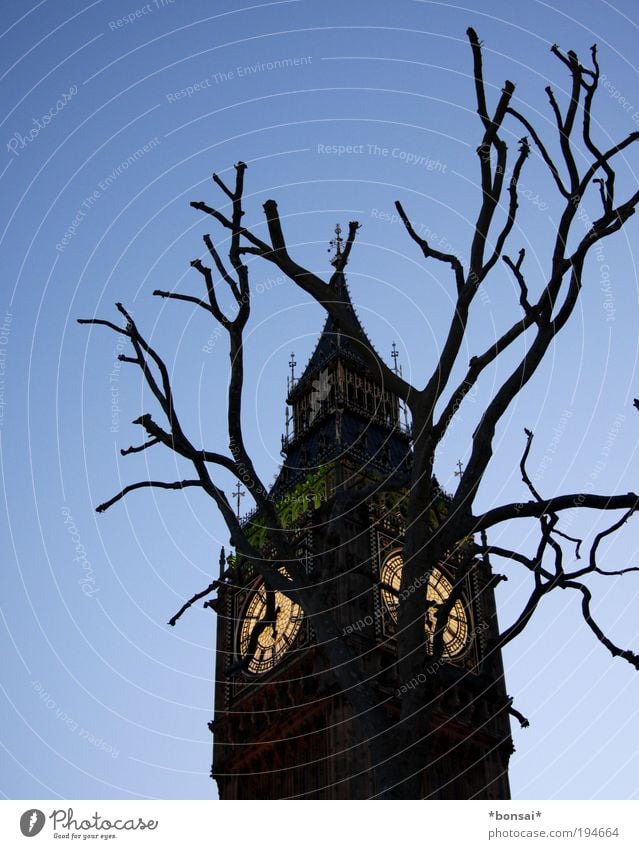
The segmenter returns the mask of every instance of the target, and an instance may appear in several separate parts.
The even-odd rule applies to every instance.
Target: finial
[[[455,475],[456,476],[461,478],[463,474],[463,465],[460,459],[457,463],[457,468],[458,470],[454,473]]]
[[[238,481],[234,490],[233,494],[236,499],[236,516],[239,521],[240,515],[240,499],[245,495],[245,491],[241,489],[240,481]]]
[[[397,376],[399,374],[397,361],[399,354],[397,347],[395,342],[393,340],[392,347],[391,356],[394,361],[394,372]]]
[[[290,376],[288,379],[288,391],[291,392],[295,385],[295,373],[294,371],[296,364],[294,352],[291,352],[291,358],[288,365],[291,371]]]
[[[394,362],[393,368],[394,374],[401,378],[403,377],[401,364],[398,364],[399,351],[398,350],[395,342],[393,341],[392,345],[391,356]],[[404,429],[406,433],[409,433],[408,409],[406,402],[399,398],[399,403],[400,413],[403,412],[404,424]]]
[[[333,248],[335,250],[335,254],[331,261],[331,265],[336,265],[341,258],[342,254],[342,248],[343,240],[341,236],[342,229],[339,223],[335,226],[335,238],[329,242],[330,248],[329,246],[328,252],[330,253]]]

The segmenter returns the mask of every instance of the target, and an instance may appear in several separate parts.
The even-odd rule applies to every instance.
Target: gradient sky
[[[337,221],[363,223],[347,272],[353,299],[376,347],[387,356],[396,340],[405,375],[421,386],[434,362],[451,311],[452,279],[448,269],[425,261],[390,214],[398,197],[428,238],[466,259],[473,216],[478,207],[476,147],[480,139],[465,31],[472,24],[485,44],[485,70],[492,104],[507,77],[517,83],[516,99],[550,139],[552,130],[544,88],[549,79],[563,103],[566,70],[548,51],[553,42],[584,57],[596,40],[605,81],[597,99],[595,134],[603,146],[639,128],[639,91],[635,62],[639,15],[633,0],[561,3],[561,11],[537,0],[452,3],[287,0],[242,6],[202,0],[25,1],[19,4],[2,2],[0,171],[2,203],[0,337],[3,588],[0,604],[3,718],[0,792],[7,798],[210,798],[215,792],[209,773],[214,669],[214,617],[197,606],[173,630],[165,624],[185,598],[210,583],[226,533],[213,507],[201,493],[137,492],[99,517],[93,509],[125,484],[148,476],[177,480],[190,472],[159,448],[123,459],[118,450],[141,441],[132,420],[145,411],[157,412],[134,367],[116,362],[118,338],[105,329],[78,327],[76,317],[118,318],[113,303],[122,300],[170,365],[183,419],[194,441],[213,449],[224,447],[223,400],[228,361],[225,343],[204,313],[151,297],[155,288],[200,292],[201,280],[188,262],[202,253],[202,234],[224,241],[214,222],[188,207],[191,200],[223,203],[210,172],[231,176],[234,162],[246,161],[246,224],[259,227],[264,199],[277,198],[294,254],[320,274],[329,275],[327,244]],[[527,426],[536,433],[529,469],[544,496],[593,487],[604,493],[636,492],[639,419],[631,401],[639,392],[636,250],[639,222],[633,220],[589,261],[580,308],[496,434],[498,454],[477,500],[482,507],[527,498],[517,468]],[[639,677],[627,663],[612,659],[582,623],[577,596],[563,593],[546,601],[527,630],[505,653],[508,691],[532,725],[526,732],[515,728],[511,780],[516,798],[639,798],[636,764]],[[290,351],[302,368],[323,323],[322,310],[263,262],[251,267],[253,307],[249,338],[245,432],[266,482],[277,472]],[[511,255],[526,246],[531,286],[542,284],[559,204],[553,184],[534,155],[522,178],[521,217],[510,243]],[[592,581],[600,622],[622,646],[639,650],[639,576]],[[481,350],[517,313],[517,297],[506,271],[498,268],[473,310],[468,356]],[[436,460],[440,482],[453,490],[455,463],[465,459],[478,412],[505,370],[490,371],[463,408]],[[527,575],[497,563],[510,577],[497,592],[503,626],[513,620],[528,594]],[[605,565],[614,568],[638,563],[636,519],[605,550]],[[534,523],[500,530],[499,540],[531,550],[537,536]],[[635,189],[637,152],[619,162],[619,191]],[[569,531],[590,534],[602,525],[597,515],[568,518]],[[504,133],[512,152],[522,131],[511,122]]]

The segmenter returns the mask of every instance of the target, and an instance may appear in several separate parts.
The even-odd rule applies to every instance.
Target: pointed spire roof
[[[282,451],[285,461],[270,492],[277,498],[307,478],[311,471],[326,463],[337,463],[346,455],[369,474],[388,474],[388,469],[398,469],[410,460],[410,437],[399,421],[399,401],[395,398],[386,398],[373,409],[370,405],[371,392],[362,400],[359,387],[353,393],[342,385],[339,392],[323,394],[324,384],[331,385],[331,373],[327,370],[338,360],[345,361],[349,370],[376,383],[380,380],[371,374],[370,358],[363,358],[361,342],[341,330],[339,323],[328,315],[314,350],[299,379],[294,382],[289,377],[289,392],[287,403],[293,407],[293,415],[287,421],[287,433],[282,442]],[[339,226],[331,245],[335,252],[331,262],[334,270],[328,285],[351,317],[364,343],[374,350],[353,306],[344,271],[348,259],[349,243],[344,248]],[[319,414],[313,405],[314,393],[327,401]],[[312,416],[304,399],[308,396],[311,400]],[[349,235],[356,225],[351,222]],[[290,430],[291,420],[294,426],[292,436]],[[292,357],[289,366],[296,360]]]
[[[302,373],[288,397],[293,398],[302,387],[321,370],[325,368],[329,361],[338,354],[344,358],[350,359],[364,368],[368,368],[359,350],[359,344],[348,335],[343,333],[337,324],[329,314],[326,319],[325,323],[314,350]],[[342,270],[336,270],[329,281],[329,285],[339,297],[341,302],[345,304],[369,345],[373,347],[354,309],[345,276]]]
[[[368,368],[359,350],[359,344],[348,335],[342,333],[337,323],[328,315],[315,348],[299,379],[296,380],[290,390],[289,401],[295,397],[300,389],[317,376],[318,372],[325,368],[329,361],[339,352],[340,356],[352,360],[363,368]],[[341,236],[342,228],[338,223],[335,229],[335,238],[330,241],[329,252],[334,249],[334,254],[330,261],[335,270],[330,279],[329,285],[349,311],[371,349],[375,350],[361,323],[353,306],[344,271],[348,258],[348,246],[344,249],[344,240]]]

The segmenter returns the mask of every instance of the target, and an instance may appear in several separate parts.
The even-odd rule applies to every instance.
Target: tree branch
[[[188,443],[181,427],[175,408],[168,370],[163,360],[154,349],[139,332],[135,323],[130,315],[121,303],[116,303],[117,310],[127,319],[130,339],[149,387],[159,402],[170,424],[173,435],[175,441]],[[149,355],[154,362],[160,374],[162,385],[161,390],[149,367],[145,354]]]
[[[631,507],[622,517],[606,529],[597,534],[590,549],[589,562],[587,566],[566,575],[567,578],[572,579],[579,578],[586,574],[593,573],[609,576],[619,576],[631,572],[635,572],[639,571],[639,567],[628,567],[620,570],[612,571],[604,570],[598,567],[596,557],[598,548],[603,539],[620,529],[636,511],[637,507]]]
[[[416,396],[418,391],[398,375],[382,361],[371,347],[359,323],[333,288],[307,269],[295,262],[288,253],[276,202],[268,199],[263,205],[272,245],[268,245],[256,237],[244,227],[236,227],[237,232],[259,249],[261,256],[278,267],[280,271],[315,299],[341,327],[343,331],[356,340],[361,347],[361,354],[373,370],[380,373],[386,387],[407,402],[411,393]],[[201,202],[195,202],[190,205],[211,215],[227,229],[233,232],[234,226],[232,221]],[[350,222],[346,257],[348,258],[357,228],[357,222]],[[238,247],[238,255],[245,249]]]
[[[480,276],[484,278],[496,263],[515,222],[518,206],[518,197],[517,190],[520,176],[524,164],[529,155],[530,149],[527,139],[525,137],[520,140],[519,156],[516,161],[511,179],[509,183],[509,204],[506,221],[496,241],[494,250],[490,258],[483,268]]]
[[[477,112],[485,128],[488,129],[490,121],[488,116],[483,75],[483,61],[480,41],[475,30],[471,26],[467,30],[467,36],[470,42],[473,61],[474,76],[477,107]]]
[[[556,120],[560,139],[560,144],[569,175],[571,194],[575,194],[579,185],[579,176],[571,145],[571,136],[579,104],[582,85],[582,77],[581,68],[577,56],[573,51],[569,51],[567,57],[563,56],[557,45],[552,45],[551,52],[556,56],[567,66],[571,74],[572,84],[569,103],[566,113],[566,117],[562,120],[560,111],[550,87],[546,89]]]
[[[478,532],[510,519],[523,518],[538,518],[551,513],[578,507],[603,510],[627,509],[631,508],[636,509],[639,505],[639,497],[634,493],[612,496],[583,493],[576,493],[547,499],[502,505],[470,519],[470,523],[474,532]]]
[[[571,194],[564,184],[559,173],[558,169],[548,151],[534,127],[522,114],[509,105],[507,112],[511,115],[523,125],[539,151],[554,180],[561,195],[569,201]]]
[[[190,261],[191,266],[200,272],[204,278],[210,305],[211,312],[217,321],[223,326],[227,327],[231,322],[229,318],[221,311],[215,292],[211,269],[203,265],[200,259]]]
[[[213,209],[203,202],[198,201],[189,203],[191,207],[212,216],[217,221],[228,230],[232,230],[233,226],[232,222],[217,210]],[[240,234],[246,238],[251,244],[259,249],[265,257],[272,252],[273,248],[261,240],[243,226],[240,230]]]
[[[522,248],[519,252],[518,259],[515,264],[510,257],[506,255],[502,256],[502,259],[512,272],[519,286],[520,292],[519,302],[526,315],[537,314],[528,301],[528,290],[524,275],[521,270],[522,264],[525,257],[525,249]]]
[[[333,263],[336,271],[343,271],[348,262],[357,232],[361,226],[357,221],[351,221],[349,224],[349,228],[347,238],[343,249],[340,254]]]
[[[130,332],[128,327],[122,328],[109,321],[100,319],[77,319],[77,323],[81,325],[88,325],[105,326],[117,333],[125,336],[130,337]]]
[[[431,247],[428,242],[417,234],[406,214],[400,201],[396,201],[395,205],[399,215],[410,237],[417,243],[426,259],[433,258],[441,262],[448,263],[454,271],[458,294],[460,293],[465,284],[464,271],[461,261],[454,255],[441,252]]]
[[[210,304],[205,302],[197,297],[159,290],[155,290],[152,295],[167,299],[170,299],[192,303],[204,309],[208,312],[212,312]]]
[[[470,306],[485,276],[494,264],[513,225],[517,207],[517,181],[528,151],[527,142],[522,144],[510,184],[510,200],[507,220],[496,241],[496,249],[488,261],[484,263],[484,251],[495,213],[500,201],[506,169],[507,147],[498,134],[514,91],[514,86],[510,81],[506,81],[493,117],[489,120],[486,107],[481,64],[481,46],[474,31],[471,27],[467,32],[471,44],[474,60],[478,110],[484,126],[484,136],[477,150],[480,162],[482,201],[474,229],[470,252],[470,263],[466,281],[458,296],[446,339],[439,359],[420,400],[430,419],[432,412],[445,389],[457,359],[466,331]],[[491,163],[491,151],[494,146],[497,153],[497,160],[493,175]]]
[[[596,44],[591,47],[591,53],[594,70],[592,73],[593,81],[590,85],[584,84],[586,88],[586,94],[584,99],[583,136],[586,146],[590,153],[598,160],[602,157],[601,151],[594,143],[591,137],[591,111],[593,99],[598,87],[600,76],[600,71],[597,56],[597,49]],[[614,203],[614,194],[615,172],[607,161],[602,166],[606,178],[598,180],[604,215],[611,213]]]
[[[232,201],[234,198],[234,194],[217,174],[215,172],[211,175],[213,180]]]
[[[231,276],[228,272],[222,260],[211,239],[209,234],[204,234],[203,240],[217,268],[218,272],[228,285],[238,303],[240,300],[240,294],[238,284]]]
[[[100,513],[104,512],[130,492],[143,488],[155,487],[156,488],[176,490],[197,486],[203,486],[199,480],[184,480],[170,483],[159,481],[145,481],[134,483],[123,488],[119,493],[109,500],[101,504],[96,508],[96,512]]]
[[[620,657],[632,665],[635,669],[639,670],[639,656],[628,650],[623,650],[613,643],[605,634],[592,617],[590,606],[592,599],[591,591],[583,584],[579,582],[565,580],[562,585],[568,588],[573,588],[581,592],[582,596],[582,611],[584,619],[599,641],[609,650],[613,657]]]
[[[126,449],[121,449],[120,452],[121,456],[126,456],[130,454],[142,452],[148,448],[160,443],[161,440],[158,438],[153,438],[147,441],[143,444],[139,446],[131,446]]]
[[[214,463],[226,469],[239,479],[240,475],[239,469],[233,459],[221,454],[202,449],[197,449],[188,442],[176,441],[173,434],[165,431],[158,425],[149,414],[144,414],[132,423],[142,426],[152,438],[150,445],[155,441],[159,442],[185,458],[192,461],[201,459],[208,463]]]
[[[439,442],[445,433],[451,421],[466,395],[475,384],[483,371],[493,361],[534,323],[538,320],[537,311],[532,312],[516,323],[482,354],[471,358],[467,372],[464,378],[451,395],[449,401],[433,428],[434,441]]]
[[[526,469],[526,464],[532,444],[534,436],[533,432],[526,428],[524,430],[527,438],[525,448],[520,461],[520,470],[523,482],[528,488],[537,502],[543,500],[532,483]]]
[[[208,587],[192,596],[168,622],[169,625],[174,626],[181,617],[194,603],[208,595],[216,589],[220,584],[219,580],[214,580]]]

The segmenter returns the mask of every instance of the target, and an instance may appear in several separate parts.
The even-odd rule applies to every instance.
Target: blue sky
[[[196,607],[173,630],[165,624],[187,596],[210,583],[226,533],[211,504],[200,493],[138,492],[99,517],[93,509],[124,485],[146,476],[180,478],[188,471],[158,449],[122,459],[118,451],[140,440],[132,419],[154,407],[132,366],[117,363],[118,338],[105,330],[78,327],[77,317],[117,318],[113,304],[121,299],[168,361],[188,433],[212,450],[224,445],[222,402],[228,360],[224,342],[203,313],[152,298],[154,288],[196,292],[202,281],[188,263],[202,253],[202,234],[224,238],[188,201],[222,202],[210,172],[230,176],[236,160],[246,161],[246,222],[259,228],[263,200],[277,198],[295,256],[321,274],[329,274],[327,246],[336,221],[363,223],[347,274],[360,317],[381,353],[397,342],[405,375],[422,385],[437,354],[451,310],[452,284],[448,269],[424,261],[391,214],[398,197],[428,238],[466,259],[473,216],[478,206],[476,146],[479,138],[465,29],[472,24],[485,42],[485,72],[493,104],[506,77],[515,81],[517,102],[551,138],[550,114],[543,88],[551,81],[559,98],[566,97],[565,69],[548,51],[553,41],[585,58],[596,40],[605,80],[597,99],[596,132],[602,146],[639,128],[639,89],[635,64],[638,17],[634,2],[520,2],[312,2],[308,0],[247,4],[179,0],[5,3],[1,41],[0,177],[2,202],[0,335],[2,386],[0,434],[3,492],[2,692],[4,733],[0,756],[1,792],[8,798],[208,798],[214,668],[214,617]],[[483,506],[525,498],[517,467],[527,426],[536,433],[530,467],[544,496],[593,486],[604,494],[636,490],[639,419],[631,401],[639,392],[636,245],[639,224],[633,220],[589,261],[582,299],[574,319],[497,431],[498,454],[477,500]],[[621,660],[614,661],[583,625],[576,595],[549,598],[525,634],[505,652],[508,690],[532,724],[525,733],[515,728],[511,781],[517,798],[636,798],[637,674]],[[289,354],[305,364],[324,319],[320,309],[264,263],[251,267],[254,301],[248,342],[246,434],[266,482],[277,472]],[[543,281],[558,203],[552,182],[533,155],[522,178],[521,216],[510,243],[511,255],[524,246],[533,287]],[[597,580],[595,613],[617,643],[638,649],[639,578]],[[478,352],[517,312],[517,298],[505,269],[497,269],[474,310],[467,354]],[[494,369],[464,406],[436,461],[441,482],[453,489],[455,464],[464,460],[481,405],[506,371]],[[504,626],[516,615],[530,587],[516,570],[500,566],[509,576],[498,596]],[[605,551],[607,566],[637,564],[636,520]],[[500,541],[532,547],[535,525],[501,530]],[[636,151],[619,162],[619,186],[636,186]],[[602,525],[596,515],[569,518],[570,530],[591,534]],[[504,133],[512,152],[522,132],[510,123]]]

